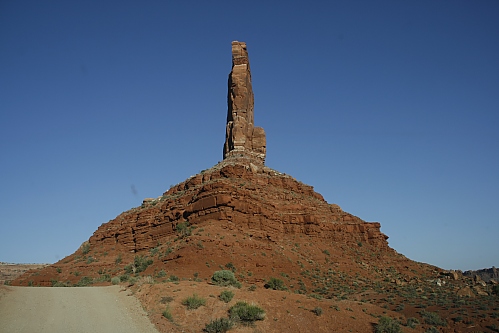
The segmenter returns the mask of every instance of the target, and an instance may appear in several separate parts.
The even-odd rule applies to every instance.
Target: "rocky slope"
[[[475,278],[475,280],[477,275],[482,281],[488,282],[492,280],[499,283],[499,270],[495,267],[491,267],[493,268],[489,268],[478,270],[469,270],[464,272],[463,275],[471,278]]]

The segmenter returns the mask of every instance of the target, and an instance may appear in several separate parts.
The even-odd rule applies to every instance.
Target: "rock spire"
[[[229,75],[228,82],[228,106],[226,130],[226,136],[223,155],[224,159],[232,157],[246,157],[260,164],[264,164],[266,155],[266,138],[264,128],[254,126],[254,98],[251,81],[251,74],[246,43],[244,42],[232,41],[232,70]]]

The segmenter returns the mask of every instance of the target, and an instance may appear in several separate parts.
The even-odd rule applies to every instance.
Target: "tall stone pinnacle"
[[[232,157],[246,157],[264,165],[266,154],[266,140],[264,128],[254,126],[254,97],[252,89],[250,68],[246,43],[244,42],[232,41],[232,69],[228,79],[228,106],[226,130],[226,137],[224,147],[224,159]]]

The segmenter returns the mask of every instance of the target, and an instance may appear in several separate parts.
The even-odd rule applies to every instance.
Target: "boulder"
[[[475,297],[475,295],[472,290],[469,286],[465,286],[457,291],[457,295],[463,297]]]

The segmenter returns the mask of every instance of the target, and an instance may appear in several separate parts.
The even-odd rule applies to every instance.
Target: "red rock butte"
[[[380,316],[393,317],[416,332],[423,332],[431,326],[425,315],[438,311],[447,321],[438,329],[442,332],[488,331],[496,322],[497,298],[490,296],[490,288],[476,275],[473,280],[453,271],[446,272],[436,267],[412,261],[390,248],[378,222],[366,222],[328,202],[310,186],[265,165],[266,151],[265,133],[262,128],[254,126],[254,100],[247,47],[243,42],[232,42],[232,68],[228,81],[228,108],[223,160],[214,166],[174,186],[157,198],[144,199],[142,205],[122,213],[112,220],[103,224],[72,254],[52,265],[36,270],[31,270],[12,281],[12,285],[35,286],[81,286],[96,284],[120,283],[138,295],[149,316],[161,332],[199,332],[216,318],[227,316],[230,304],[220,301],[214,296],[226,288],[213,284],[213,275],[221,269],[230,269],[244,288],[236,289],[234,303],[243,300],[261,305],[268,317],[251,328],[242,327],[236,331],[289,332],[372,332]],[[192,294],[207,298],[207,306],[193,311],[185,308],[185,298]],[[272,279],[284,285],[277,288],[270,286]],[[462,320],[448,320],[455,317],[462,312]],[[478,304],[483,309],[481,315],[476,312]],[[172,320],[167,320],[165,306]],[[409,326],[410,321],[422,324]],[[454,305],[461,307],[458,313]]]
[[[338,253],[343,253],[343,247],[358,248],[358,244],[364,244],[363,249],[378,253],[378,258],[397,255],[388,245],[387,238],[380,230],[380,223],[368,222],[342,210],[337,204],[330,204],[310,186],[265,165],[266,151],[265,131],[261,128],[254,126],[254,100],[247,47],[245,43],[234,41],[232,45],[232,68],[228,80],[228,104],[224,158],[221,162],[174,186],[157,198],[144,199],[142,205],[122,213],[112,220],[101,225],[81,248],[55,265],[71,266],[60,274],[48,268],[36,276],[36,283],[49,285],[53,278],[77,281],[76,277],[64,272],[79,271],[91,274],[95,266],[119,269],[113,260],[106,261],[106,255],[113,253],[123,258],[123,264],[132,260],[134,255],[148,255],[151,250],[166,248],[175,244],[174,251],[168,250],[164,257],[154,263],[154,270],[174,271],[179,275],[193,271],[200,271],[199,257],[224,265],[238,251],[270,250],[274,247],[281,248],[284,243],[294,244],[297,238],[305,237],[315,244],[318,257],[324,256],[319,247],[337,249]],[[255,273],[250,279],[261,279],[268,274],[264,267],[281,267],[282,271],[298,272],[301,268],[284,257],[264,259],[248,255],[240,265],[241,269],[245,268]],[[193,235],[181,242],[178,241],[179,227],[187,223],[194,228],[205,230],[205,234]],[[244,235],[244,239],[237,242],[229,242],[220,235],[229,231],[234,235]],[[95,257],[100,252],[107,253],[99,258],[103,261],[87,263],[81,258]],[[28,283],[25,278],[19,284]],[[227,254],[228,245],[232,254]],[[344,259],[348,264],[349,260],[345,255]],[[266,265],[263,260],[271,260]]]
[[[381,233],[379,223],[368,223],[344,211],[337,205],[328,204],[319,193],[314,192],[313,187],[302,183],[289,176],[265,166],[266,148],[265,132],[262,128],[254,126],[254,97],[252,89],[250,67],[246,43],[236,41],[232,43],[232,67],[228,81],[228,104],[224,160],[213,167],[175,186],[157,199],[146,199],[141,207],[124,213],[108,223],[101,226],[90,239],[90,243],[122,244],[128,251],[139,252],[154,247],[163,238],[174,234],[177,224],[188,221],[191,225],[207,222],[223,224],[228,223],[236,225],[242,230],[253,230],[252,234],[258,234],[267,239],[275,239],[284,234],[306,234],[335,241],[364,242],[371,243],[379,248],[388,249],[387,236]]]

